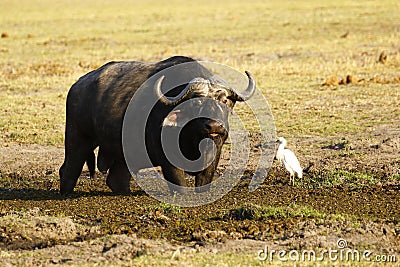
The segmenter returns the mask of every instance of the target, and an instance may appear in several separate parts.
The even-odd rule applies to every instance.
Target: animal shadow
[[[66,197],[62,197],[59,193],[59,191],[54,189],[47,190],[39,189],[28,188],[14,189],[6,189],[0,187],[0,200],[38,200],[36,201],[45,200],[53,200],[74,199],[84,197],[107,196],[114,196],[119,195],[112,192],[106,191],[97,191],[97,190],[89,192],[79,191],[75,191]],[[142,190],[135,190],[130,193],[125,195],[132,196],[141,196],[146,193]]]

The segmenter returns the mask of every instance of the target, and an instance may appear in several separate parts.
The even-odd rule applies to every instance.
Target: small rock
[[[348,227],[344,230],[348,233],[350,233],[354,230],[350,227]]]
[[[4,33],[1,33],[1,38],[8,38],[9,36],[10,35],[6,32],[2,32]]]
[[[178,260],[180,255],[180,249],[178,249],[180,248],[176,249],[173,253],[171,257],[171,260]]]
[[[349,31],[348,31],[339,37],[343,38],[347,38],[349,34]]]
[[[358,228],[357,231],[358,233],[363,235],[366,234],[366,230],[362,228]]]
[[[305,238],[306,237],[312,237],[317,235],[316,231],[312,230],[308,230],[303,232]]]
[[[400,228],[396,228],[395,231],[395,235],[400,235]]]
[[[384,225],[382,228],[382,231],[384,235],[394,235],[396,234],[395,230],[392,229],[388,226]]]
[[[325,86],[332,86],[339,85],[340,81],[340,79],[336,76],[330,76],[332,77],[328,77],[322,85]]]
[[[231,232],[229,235],[231,239],[238,240],[243,238],[243,235],[241,233],[237,232]]]
[[[387,55],[385,51],[382,51],[379,57],[378,62],[384,64],[386,64],[387,60]]]
[[[355,77],[351,75],[347,75],[346,78],[346,83],[348,84],[353,83],[357,83],[358,81],[359,80]]]

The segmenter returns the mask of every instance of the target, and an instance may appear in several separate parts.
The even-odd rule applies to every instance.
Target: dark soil
[[[400,211],[398,207],[400,202],[399,159],[392,153],[400,143],[396,134],[390,139],[379,141],[371,145],[359,140],[313,140],[292,142],[302,147],[308,147],[306,142],[319,143],[318,153],[309,153],[315,150],[315,146],[304,149],[300,159],[306,170],[303,180],[297,181],[295,186],[289,185],[289,176],[278,162],[274,163],[263,185],[254,192],[248,190],[249,178],[255,167],[251,165],[239,184],[228,194],[214,203],[194,208],[181,208],[162,203],[152,198],[132,182],[130,195],[113,195],[105,184],[105,177],[99,172],[96,179],[90,179],[85,168],[72,196],[62,200],[58,193],[59,180],[57,170],[63,159],[63,148],[30,145],[1,148],[0,183],[0,249],[16,250],[48,249],[54,247],[75,245],[110,235],[123,235],[129,238],[148,240],[166,240],[173,250],[176,245],[191,246],[195,244],[206,247],[211,244],[225,244],[234,248],[230,240],[256,240],[291,247],[323,247],[342,237],[352,241],[355,246],[370,245],[399,253]],[[258,214],[260,207],[288,207],[293,211],[302,206],[310,207],[311,213]],[[354,177],[336,176],[336,183],[328,183],[337,172],[348,174],[355,173]],[[360,176],[365,173],[373,180],[367,181]],[[377,150],[381,156],[371,163]]]

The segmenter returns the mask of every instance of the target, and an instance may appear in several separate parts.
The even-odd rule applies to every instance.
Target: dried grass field
[[[272,261],[260,261],[256,254],[266,246],[276,250],[296,250],[337,248],[337,239],[346,239],[348,249],[369,250],[394,266],[400,262],[400,4],[396,0],[278,1],[153,1],[1,0],[0,8],[0,265],[5,266],[43,266],[58,264],[82,266],[262,266],[267,264],[286,265],[276,258]],[[243,72],[248,69],[255,77],[259,88],[268,102],[274,118],[278,136],[284,136],[307,172],[293,186],[289,184],[289,175],[278,162],[274,163],[263,185],[254,192],[248,192],[249,177],[243,176],[240,183],[227,195],[214,203],[194,208],[181,208],[159,202],[150,197],[133,182],[129,196],[114,196],[107,187],[102,173],[95,179],[88,179],[85,168],[72,197],[62,200],[58,194],[59,181],[58,170],[64,157],[65,101],[69,88],[80,76],[110,61],[130,60],[155,62],[174,55],[185,55],[200,60],[222,63]],[[378,257],[371,257],[374,262],[356,261],[323,261],[320,265],[367,266],[381,265]],[[291,264],[315,266],[315,261],[299,261]],[[239,115],[247,112],[244,106],[238,105],[234,108]],[[256,167],[249,163],[247,175]],[[252,151],[257,152],[257,143],[252,143]]]

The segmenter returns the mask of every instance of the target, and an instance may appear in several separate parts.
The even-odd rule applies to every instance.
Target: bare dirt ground
[[[101,174],[94,180],[88,179],[85,169],[74,194],[70,199],[61,199],[58,195],[58,167],[63,161],[63,148],[34,145],[16,145],[0,148],[0,172],[2,179],[0,186],[0,263],[4,266],[22,265],[35,266],[58,264],[128,264],[142,255],[165,255],[172,258],[204,252],[213,255],[220,253],[253,253],[255,258],[258,251],[266,246],[272,249],[279,249],[336,248],[338,239],[346,239],[348,248],[372,250],[376,253],[395,255],[400,253],[400,227],[399,223],[400,183],[398,179],[400,163],[397,152],[400,147],[400,134],[398,129],[383,126],[374,130],[376,134],[374,138],[366,140],[356,136],[337,140],[321,139],[291,140],[293,150],[300,151],[299,158],[306,170],[305,178],[294,186],[289,185],[287,173],[275,161],[264,184],[254,192],[248,192],[248,179],[245,175],[241,182],[226,196],[212,204],[194,208],[176,208],[162,204],[148,196],[133,182],[131,196],[116,196],[110,193]],[[258,215],[258,206],[287,206],[294,211],[301,206],[311,207],[312,213]],[[355,173],[368,173],[374,181],[357,178],[348,182],[346,177],[337,177],[336,184],[324,187],[324,180],[332,179],[329,175],[339,170]],[[249,172],[256,166],[249,166]],[[252,150],[257,151],[256,144]]]

